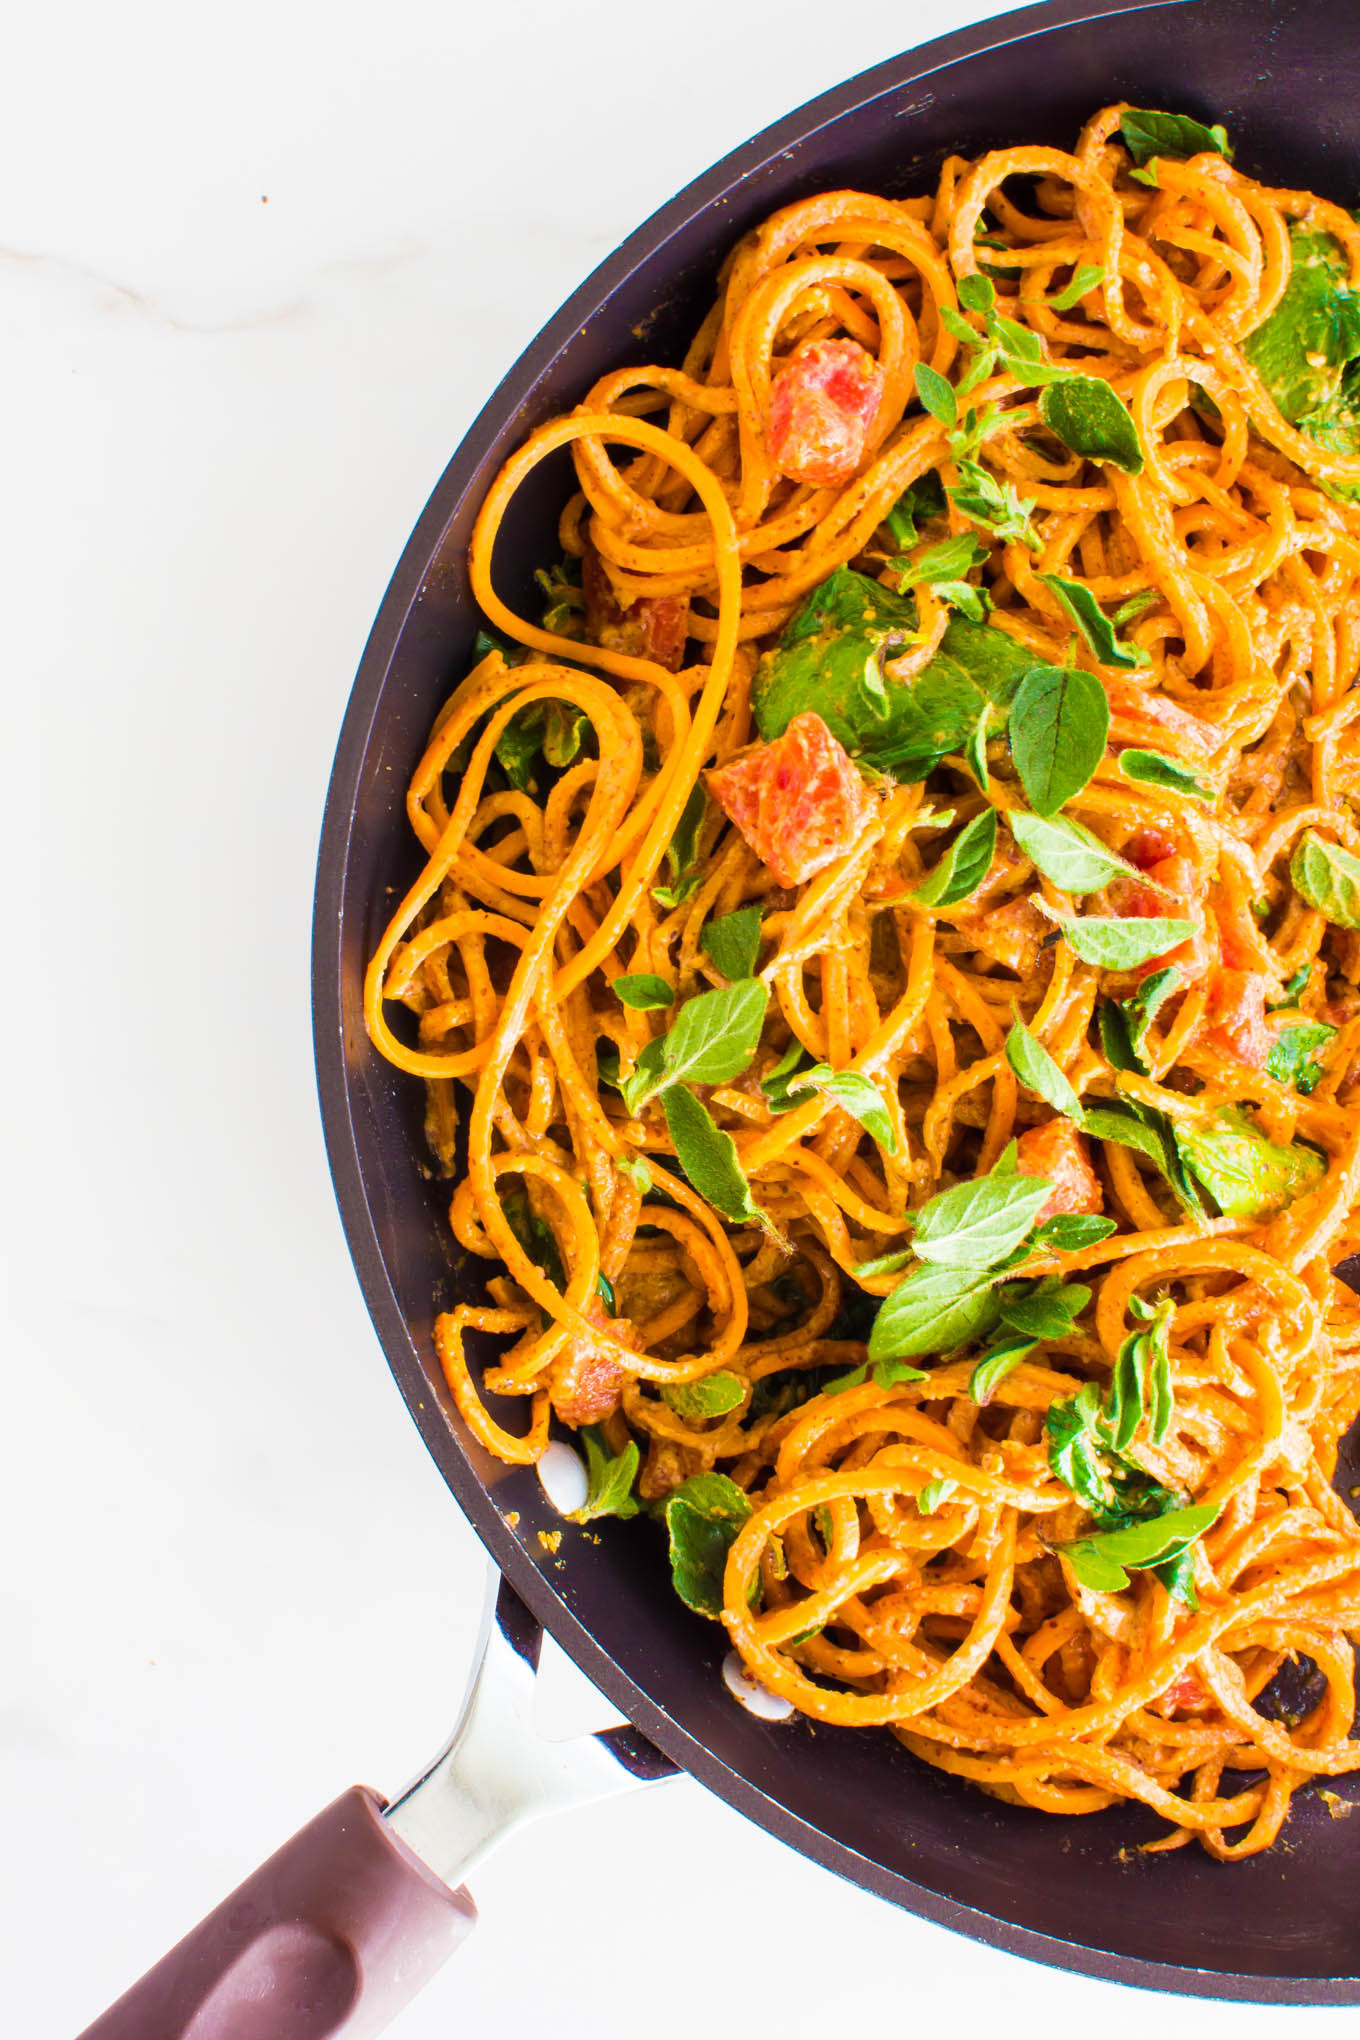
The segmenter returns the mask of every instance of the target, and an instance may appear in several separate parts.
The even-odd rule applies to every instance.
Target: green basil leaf
[[[1120,133],[1134,163],[1140,167],[1158,156],[1176,160],[1186,160],[1204,152],[1216,152],[1231,162],[1233,155],[1226,129],[1221,125],[1207,126],[1192,117],[1155,110],[1128,108],[1121,117]]]
[[[1035,666],[1021,682],[1012,704],[1010,739],[1013,757],[1032,809],[1042,818],[1049,818],[1086,786],[1104,755],[1109,723],[1108,697],[1097,678],[1082,669]]]
[[[745,1387],[739,1377],[729,1371],[719,1371],[690,1382],[665,1385],[661,1391],[663,1399],[682,1420],[691,1423],[724,1416],[739,1406],[745,1393]]]
[[[1111,970],[1128,970],[1162,955],[1195,935],[1195,924],[1187,920],[1157,917],[1063,917],[1058,917],[1063,936],[1078,957],[1094,965]]]
[[[1113,623],[1105,616],[1089,586],[1050,573],[1037,575],[1038,579],[1051,589],[1064,611],[1079,631],[1092,654],[1100,663],[1127,669],[1148,665],[1150,656],[1140,647],[1123,642],[1116,637]]]
[[[1082,1214],[1058,1214],[1040,1224],[1034,1236],[1034,1248],[1047,1247],[1058,1252],[1076,1252],[1102,1242],[1118,1230],[1116,1220],[1101,1216]]]
[[[707,810],[707,796],[701,781],[691,791],[677,823],[674,835],[666,853],[672,876],[671,884],[652,887],[653,896],[664,908],[674,909],[697,890],[703,879],[703,873],[696,863],[699,838]]]
[[[1034,1341],[1064,1338],[1071,1334],[1076,1319],[1090,1302],[1092,1291],[1079,1283],[1064,1284],[1032,1283],[1021,1285],[1021,1294],[1001,1297],[1001,1322],[1011,1330]]]
[[[616,1457],[610,1453],[602,1429],[588,1426],[579,1433],[586,1449],[588,1487],[586,1500],[580,1510],[573,1512],[573,1521],[584,1522],[607,1516],[629,1519],[637,1515],[639,1505],[633,1493],[633,1486],[640,1464],[639,1447],[632,1439]]]
[[[1130,780],[1212,804],[1218,798],[1192,771],[1159,753],[1135,747],[1121,751],[1118,760],[1121,772]]]
[[[910,896],[913,903],[931,907],[952,905],[970,896],[985,879],[994,855],[997,833],[996,811],[988,806],[959,832],[939,862]]]
[[[871,1360],[914,1357],[948,1352],[986,1334],[996,1322],[995,1277],[989,1272],[977,1269],[928,1264],[919,1265],[882,1301],[867,1345]]]
[[[956,425],[958,415],[957,402],[953,388],[944,376],[926,363],[918,362],[915,369],[916,394],[923,408],[940,422],[951,428]]]
[[[1326,1159],[1316,1150],[1299,1142],[1285,1148],[1269,1141],[1239,1108],[1224,1108],[1208,1123],[1188,1121],[1177,1126],[1174,1134],[1180,1151],[1191,1172],[1215,1200],[1224,1217],[1264,1217],[1278,1211],[1315,1186],[1326,1172]]]
[[[722,975],[733,983],[753,976],[759,952],[762,909],[758,906],[750,906],[725,915],[707,924],[700,937],[700,945]]]
[[[1300,838],[1291,860],[1290,875],[1295,889],[1307,903],[1326,915],[1331,922],[1343,928],[1360,928],[1360,859],[1339,845],[1328,842],[1311,829],[1306,829]]]
[[[1069,450],[1084,458],[1113,465],[1132,475],[1142,473],[1144,457],[1132,417],[1109,383],[1098,378],[1076,375],[1044,388],[1038,404],[1043,421]]]
[[[1033,1349],[1036,1341],[1022,1335],[1012,1335],[997,1341],[983,1356],[973,1370],[969,1380],[968,1391],[970,1398],[979,1405],[987,1404],[1003,1380],[1018,1367]]]
[[[1042,873],[1063,890],[1077,896],[1101,889],[1116,877],[1130,875],[1134,868],[1112,851],[1092,832],[1066,817],[1057,816],[1050,820],[1018,810],[1007,815],[1007,823],[1016,842]]]
[[[1317,1053],[1335,1038],[1338,1029],[1325,1023],[1306,1021],[1301,1024],[1282,1029],[1267,1059],[1266,1072],[1277,1081],[1290,1085],[1303,1096],[1311,1095],[1325,1072],[1325,1065]]]
[[[656,1010],[666,1008],[675,1002],[675,990],[667,981],[656,975],[642,973],[621,975],[613,980],[612,989],[624,1005],[637,1010]]]
[[[917,1215],[913,1245],[919,1259],[975,1272],[993,1268],[1025,1240],[1043,1204],[1052,1196],[1053,1186],[1048,1181],[1021,1174],[997,1177],[994,1173],[958,1185],[930,1199]]]
[[[739,1224],[760,1218],[731,1135],[718,1126],[705,1106],[692,1092],[674,1084],[661,1092],[662,1107],[680,1165],[697,1193],[731,1223]]]
[[[809,710],[818,714],[849,753],[903,782],[924,779],[945,756],[959,749],[975,727],[985,702],[993,702],[1002,715],[1034,656],[1002,631],[952,615],[937,651],[920,671],[905,681],[893,680],[882,667],[885,654],[917,626],[914,601],[846,567],[839,567],[808,596],[781,633],[777,646],[761,658],[752,686],[752,708],[759,733],[767,742],[781,735],[795,716]]]
[[[930,1516],[957,1491],[958,1481],[949,1477],[936,1477],[925,1484],[918,1493],[916,1500],[917,1512],[922,1516]]]
[[[1075,270],[1069,282],[1061,291],[1045,300],[1049,309],[1060,312],[1074,308],[1083,298],[1104,281],[1105,270],[1103,265],[1080,265]]]
[[[1145,1569],[1178,1556],[1190,1547],[1218,1517],[1219,1504],[1204,1504],[1180,1509],[1122,1528],[1053,1547],[1069,1562],[1081,1583],[1096,1591],[1111,1592],[1129,1586],[1128,1571]]]
[[[853,1070],[836,1071],[823,1063],[798,1073],[790,1088],[790,1101],[794,1106],[805,1102],[806,1097],[819,1092],[852,1115],[888,1153],[896,1153],[898,1142],[882,1094],[867,1075]]]
[[[696,1613],[720,1620],[723,1607],[723,1578],[728,1554],[741,1528],[753,1511],[747,1495],[724,1474],[704,1473],[691,1477],[670,1493],[663,1507],[668,1532],[673,1585],[681,1600]]]
[[[1006,1037],[1005,1050],[1008,1063],[1021,1084],[1052,1105],[1058,1113],[1080,1123],[1082,1112],[1080,1100],[1063,1072],[1036,1037],[1017,1020]]]
[[[1348,252],[1335,237],[1297,221],[1290,226],[1291,264],[1288,286],[1270,316],[1243,341],[1243,350],[1286,420],[1323,448],[1353,458],[1360,450],[1360,409],[1357,405],[1357,363],[1360,359],[1360,296],[1351,287]],[[1327,493],[1347,502],[1356,501],[1356,486],[1327,484]]]

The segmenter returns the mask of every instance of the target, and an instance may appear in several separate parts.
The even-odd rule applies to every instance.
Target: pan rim
[[[312,952],[313,1050],[326,1148],[346,1242],[379,1343],[432,1458],[495,1563],[534,1614],[590,1678],[673,1762],[776,1838],[881,1898],[966,1937],[1052,1967],[1164,1993],[1283,2005],[1360,2004],[1360,1975],[1328,1978],[1186,1967],[1060,1939],[961,1902],[884,1866],[815,1826],[716,1756],[641,1689],[599,1643],[521,1545],[429,1396],[417,1346],[387,1272],[361,1164],[345,1045],[342,962],[346,878],[360,765],[369,748],[388,671],[448,522],[506,421],[579,331],[639,265],[694,219],[774,160],[789,144],[961,61],[1048,33],[1102,19],[1197,5],[1200,0],[1044,0],[939,37],[860,73],[783,117],[710,167],[647,219],[582,282],[498,382],[439,478],[401,555],[370,631],[347,704],[326,795],[315,891]]]

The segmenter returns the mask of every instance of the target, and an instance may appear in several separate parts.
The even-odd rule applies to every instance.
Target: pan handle
[[[390,2022],[472,1930],[477,1911],[466,1889],[450,1890],[383,1819],[384,1801],[366,1788],[354,1786],[303,1827],[88,2028],[80,2040],[322,2040],[342,2033],[345,2040],[370,2040]]]

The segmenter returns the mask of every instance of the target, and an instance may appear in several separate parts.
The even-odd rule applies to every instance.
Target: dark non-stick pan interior
[[[633,361],[674,360],[709,302],[720,253],[762,216],[802,194],[847,185],[900,194],[926,189],[943,153],[1035,139],[1070,146],[1088,113],[1117,97],[1227,122],[1245,168],[1278,184],[1316,189],[1348,205],[1360,197],[1360,39],[1348,0],[1185,0],[1121,8],[1063,1],[998,19],[909,54],[825,95],[709,172],[646,225],[586,283],[507,376],[441,480],[400,563],[364,656],[339,744],[321,848],[315,939],[316,1047],[328,1144],[348,1239],[378,1332],[403,1394],[449,1484],[518,1592],[592,1677],[664,1751],[781,1838],[882,1895],[968,1933],[1047,1961],[1159,1987],[1281,2002],[1360,2002],[1360,1914],[1353,1891],[1360,1836],[1342,1780],[1339,1802],[1298,1801],[1281,1849],[1238,1866],[1218,1866],[1196,1849],[1145,1859],[1130,1848],[1160,1825],[1139,1811],[1063,1820],[1005,1806],[912,1760],[887,1734],[759,1723],[731,1701],[719,1677],[723,1632],[687,1612],[670,1591],[659,1533],[647,1524],[603,1524],[598,1543],[568,1527],[555,1553],[538,1536],[559,1527],[532,1472],[490,1462],[460,1426],[432,1357],[432,1319],[461,1281],[444,1220],[445,1193],[425,1176],[415,1085],[377,1059],[363,1034],[362,971],[390,903],[417,868],[401,797],[438,705],[464,670],[476,625],[463,560],[475,510],[495,470],[537,421],[572,406],[604,370]],[[569,473],[548,463],[509,519],[496,564],[503,593],[527,603],[532,568],[547,558]]]

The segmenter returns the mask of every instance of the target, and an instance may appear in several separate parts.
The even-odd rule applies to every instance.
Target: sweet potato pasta
[[[818,1722],[888,1726],[915,1755],[1025,1807],[1075,1815],[1137,1800],[1169,1823],[1146,1847],[1199,1843],[1225,1861],[1269,1847],[1297,1790],[1357,1768],[1351,1638],[1360,1624],[1360,1530],[1332,1485],[1339,1441],[1360,1409],[1360,1303],[1334,1270],[1360,1243],[1360,336],[1360,229],[1340,206],[1243,175],[1221,128],[1116,105],[1092,119],[1072,152],[1028,145],[945,163],[925,196],[834,191],[785,207],[738,243],[682,367],[623,366],[524,443],[482,505],[469,565],[489,635],[440,715],[407,797],[425,863],[372,958],[365,1014],[378,1049],[427,1086],[427,1127],[460,1245],[493,1265],[486,1296],[438,1318],[438,1354],[466,1425],[500,1459],[536,1462],[555,1418],[589,1445],[591,1516],[652,1514],[684,1600],[724,1624],[750,1677]],[[576,465],[542,623],[514,613],[495,587],[495,538],[513,493],[560,447]],[[1308,1674],[1292,1711],[1277,1676],[1292,1657]]]

